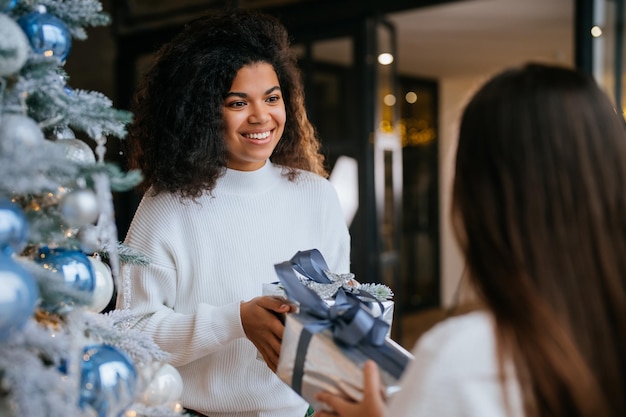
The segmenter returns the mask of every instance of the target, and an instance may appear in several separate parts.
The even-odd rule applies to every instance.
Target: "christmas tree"
[[[86,39],[85,27],[108,25],[110,20],[98,0],[0,0],[0,183],[0,416],[96,416],[100,417],[181,415],[178,399],[182,391],[180,376],[167,362],[167,356],[151,339],[130,327],[131,313],[125,309],[104,312],[117,291],[128,290],[127,284],[119,280],[120,262],[150,262],[118,242],[111,192],[129,190],[142,179],[139,172],[124,172],[104,159],[107,137],[124,138],[132,114],[113,108],[110,100],[99,92],[73,89],[63,65],[70,56],[72,41]]]

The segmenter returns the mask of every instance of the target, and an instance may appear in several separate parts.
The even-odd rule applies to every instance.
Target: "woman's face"
[[[261,168],[272,153],[283,133],[286,117],[285,105],[277,76],[272,66],[267,63],[258,63],[242,67],[238,72],[224,101],[223,115],[225,130],[225,140],[228,156],[227,167],[233,169],[243,171],[252,171]]]

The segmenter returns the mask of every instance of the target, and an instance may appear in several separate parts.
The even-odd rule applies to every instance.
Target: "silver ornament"
[[[54,142],[55,146],[62,148],[65,156],[69,161],[82,165],[88,165],[96,163],[95,155],[90,147],[83,141],[79,139],[69,139],[58,139]]]
[[[1,115],[0,122],[0,155],[7,156],[16,156],[27,153],[41,146],[45,143],[45,138],[38,124],[32,119],[24,115],[12,113],[6,113]]]
[[[93,191],[89,189],[79,189],[66,194],[62,199],[60,203],[60,209],[63,219],[71,226],[80,226],[94,223],[98,218],[100,211],[97,197]]]
[[[100,260],[93,257],[88,257],[89,260],[95,272],[95,287],[93,293],[92,301],[86,306],[87,310],[98,313],[102,312],[108,305],[112,298],[114,291],[114,284],[112,274],[110,268]]]
[[[94,253],[102,248],[102,243],[100,239],[100,231],[98,227],[94,225],[89,224],[80,227],[78,231],[76,236],[79,241],[81,250],[86,253]]]
[[[59,126],[54,129],[53,134],[54,139],[75,139],[76,137],[73,131],[67,126]]]
[[[153,376],[145,390],[141,393],[140,401],[144,404],[150,406],[159,406],[171,404],[179,400],[182,395],[183,389],[183,382],[180,373],[171,364],[164,364]]]
[[[0,76],[5,76],[13,74],[19,71],[23,66],[27,59],[30,48],[29,42],[24,32],[12,18],[5,14],[0,13]]]

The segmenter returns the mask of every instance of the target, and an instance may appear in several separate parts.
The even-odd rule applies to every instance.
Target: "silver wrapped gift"
[[[331,332],[327,329],[318,333],[311,334],[305,330],[303,335],[304,325],[308,319],[298,314],[287,314],[279,362],[277,369],[277,375],[312,406],[314,410],[321,410],[324,406],[315,399],[316,393],[326,391],[358,401],[362,400],[363,382],[363,375],[362,368],[365,360],[372,358],[369,354],[358,347],[349,347],[335,341]],[[377,361],[381,371],[382,381],[388,398],[392,396],[399,388],[398,382],[399,378],[398,370],[386,369],[384,364]],[[400,365],[391,367],[404,366],[413,358],[411,354],[391,339],[385,338],[385,349],[394,351],[400,359]],[[298,357],[298,352],[302,347],[302,337],[310,339],[303,359]]]
[[[371,306],[382,304],[372,298],[340,285],[334,290],[332,300],[326,299],[300,275],[310,276],[317,271],[328,273],[326,265],[318,250],[297,253],[290,261],[276,264],[275,269],[286,298],[300,306],[298,313],[287,313],[277,373],[280,378],[290,386],[316,409],[322,407],[314,397],[319,391],[328,391],[350,399],[361,400],[363,385],[362,366],[366,360],[372,359],[380,366],[383,384],[389,396],[398,389],[398,382],[405,368],[412,359],[411,354],[388,337],[390,325],[384,320],[379,308],[378,315]],[[338,279],[329,279],[334,283]]]

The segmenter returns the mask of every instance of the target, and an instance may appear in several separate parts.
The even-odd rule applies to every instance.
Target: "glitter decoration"
[[[349,292],[353,292],[356,287],[353,273],[346,273],[340,274],[325,270],[324,272],[326,276],[331,282],[330,284],[320,283],[313,280],[309,279],[298,273],[297,274],[298,277],[303,284],[314,291],[323,299],[329,299],[333,297],[339,288],[343,288]]]
[[[64,138],[65,139],[60,139],[54,142],[55,146],[62,147],[66,158],[70,161],[82,165],[90,165],[95,163],[96,161],[94,154],[88,144],[83,141],[78,139]]]
[[[328,283],[319,283],[305,276],[294,270],[298,278],[306,287],[311,289],[316,292],[319,297],[326,300],[331,299],[334,297],[339,288],[343,288],[346,292],[358,295],[360,294],[373,296],[376,300],[381,301],[390,300],[394,295],[392,290],[387,286],[383,284],[371,284],[373,283],[360,284],[354,277],[356,276],[352,273],[335,273],[328,270],[324,270],[324,274],[332,282]]]

